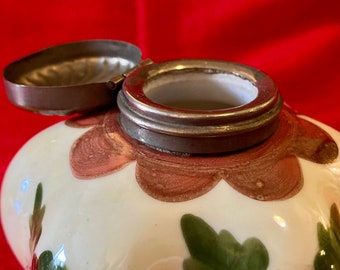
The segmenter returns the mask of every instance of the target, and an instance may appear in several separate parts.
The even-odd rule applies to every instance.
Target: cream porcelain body
[[[92,180],[80,180],[74,177],[69,166],[69,151],[74,141],[89,129],[79,129],[68,127],[62,122],[43,131],[30,140],[18,153],[10,164],[2,186],[1,201],[1,212],[4,229],[9,242],[21,264],[27,269],[31,268],[32,256],[29,246],[30,237],[29,218],[32,213],[37,185],[42,182],[43,192],[42,204],[46,207],[42,225],[42,233],[35,251],[37,256],[46,250],[52,251],[56,263],[67,266],[68,270],[93,269],[99,270],[136,269],[182,269],[183,260],[190,256],[181,231],[180,220],[183,215],[189,213],[201,217],[217,232],[226,229],[241,243],[252,236],[260,239],[269,252],[269,270],[278,270],[313,269],[313,261],[318,249],[316,225],[320,222],[329,227],[329,210],[332,203],[340,204],[340,161],[339,156],[333,163],[326,165],[316,164],[299,158],[304,178],[304,186],[298,194],[289,199],[276,201],[257,201],[239,193],[222,180],[212,190],[197,198],[183,202],[165,202],[157,200],[144,193],[135,179],[135,161],[113,174]],[[327,126],[317,123],[332,136],[339,147],[340,134]]]

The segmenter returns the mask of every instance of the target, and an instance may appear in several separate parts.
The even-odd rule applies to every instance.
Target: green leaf
[[[322,225],[324,224],[318,223],[317,226],[317,230],[319,245],[320,249],[327,249],[331,247],[331,245],[330,236],[328,230]]]
[[[336,243],[338,248],[336,250],[340,252],[339,246],[340,240],[340,217],[338,209],[336,205],[337,204],[332,204],[330,212],[330,226],[334,236],[334,243]]]
[[[30,241],[29,243],[31,252],[33,254],[42,232],[42,222],[45,212],[45,206],[42,206],[43,194],[43,190],[42,185],[43,184],[39,183],[36,189],[34,205],[32,214],[29,218],[30,237]]]
[[[185,270],[226,270],[230,269],[235,270],[263,270],[267,269],[269,262],[269,255],[264,245],[256,238],[250,238],[245,241],[243,245],[239,243],[231,233],[223,229],[218,235],[203,219],[190,214],[185,214],[181,220],[181,226],[184,238],[190,253],[191,257],[183,261],[183,266]]]
[[[34,205],[33,210],[32,216],[31,214],[29,221],[30,229],[32,230],[33,225],[41,222],[44,216],[45,210],[45,206],[42,207],[43,194],[43,190],[42,185],[43,184],[39,183],[36,189]]]
[[[242,246],[234,237],[231,233],[226,230],[222,230],[219,234],[219,246],[225,251],[223,255],[224,257],[223,261],[224,260],[226,265],[231,265],[235,264],[238,259],[238,258],[242,253]]]
[[[245,253],[248,258],[248,266],[247,264],[248,269],[264,269],[268,267],[269,263],[269,255],[264,245],[256,238],[250,238],[245,241],[243,245],[245,249]]]
[[[215,270],[215,269],[209,266],[208,266],[197,260],[192,258],[190,258],[185,260],[184,259],[183,265],[183,269],[186,270]]]
[[[39,257],[38,264],[38,270],[67,270],[67,267],[65,266],[61,266],[56,264],[51,251],[47,250],[48,251],[44,251]]]
[[[53,259],[53,255],[51,251],[45,251],[39,256],[38,265],[38,270],[49,270],[50,268],[48,266]]]
[[[340,217],[339,212],[337,206],[333,204],[330,210],[330,227],[326,228],[320,223],[317,224],[317,230],[319,245],[319,250],[315,257],[314,262],[314,270],[335,269],[340,269]]]
[[[192,257],[196,258],[200,261],[209,265],[217,267],[218,263],[219,256],[216,254],[219,248],[218,241],[218,236],[216,232],[208,225],[201,219],[192,215],[188,214],[182,217],[181,222],[181,226],[185,240],[187,244],[190,253]],[[203,234],[206,237],[202,237]]]
[[[33,215],[34,215],[39,212],[40,208],[41,210],[43,196],[43,192],[42,183],[39,183],[36,190],[34,205],[33,211]]]

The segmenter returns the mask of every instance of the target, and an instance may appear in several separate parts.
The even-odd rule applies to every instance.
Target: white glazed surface
[[[20,262],[26,269],[30,268],[32,257],[29,248],[29,217],[32,213],[36,188],[41,181],[43,188],[43,204],[46,205],[42,234],[36,250],[37,255],[46,250],[51,250],[61,264],[65,263],[69,270],[91,269],[96,270],[140,269],[159,270],[182,269],[183,259],[190,257],[180,227],[180,220],[183,214],[189,213],[199,216],[218,232],[225,229],[231,232],[240,243],[251,237],[260,239],[269,252],[269,270],[282,270],[313,269],[313,261],[318,249],[316,225],[319,221],[328,226],[330,206],[335,202],[340,206],[340,161],[339,156],[332,164],[322,165],[299,159],[304,174],[304,186],[298,194],[287,200],[264,202],[253,200],[237,192],[222,180],[213,190],[198,198],[184,202],[169,203],[156,200],[144,193],[135,180],[135,162],[131,163],[121,170],[110,175],[92,180],[77,180],[72,174],[69,164],[69,151],[74,141],[87,130],[67,127],[64,123],[60,123],[43,131],[28,142],[16,155],[9,167],[3,183],[1,197],[1,211],[3,226],[9,242]],[[332,136],[340,146],[340,133],[319,123],[318,124]]]

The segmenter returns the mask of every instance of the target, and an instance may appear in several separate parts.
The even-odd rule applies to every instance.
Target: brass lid
[[[141,52],[139,48],[132,44],[126,42],[111,40],[86,40],[82,41],[53,46],[34,53],[10,64],[5,69],[3,75],[7,95],[9,100],[15,105],[23,109],[49,115],[67,115],[75,113],[85,113],[111,106],[115,104],[117,92],[121,87],[121,83],[125,78],[125,74],[139,64],[141,60]]]

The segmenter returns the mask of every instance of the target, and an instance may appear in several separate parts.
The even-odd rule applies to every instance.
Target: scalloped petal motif
[[[115,172],[131,161],[136,160],[136,178],[141,188],[152,197],[162,201],[176,202],[190,200],[208,192],[220,181],[225,181],[237,191],[253,199],[266,201],[287,199],[297,194],[303,186],[303,176],[297,156],[316,163],[324,164],[332,162],[338,155],[338,148],[335,142],[327,133],[317,126],[299,117],[286,107],[281,111],[278,130],[266,141],[254,147],[242,151],[229,154],[212,156],[177,156],[161,152],[137,142],[128,137],[121,129],[118,122],[118,109],[107,111],[103,121],[98,120],[103,118],[97,115],[95,119],[86,122],[83,118],[81,124],[77,123],[79,119],[67,121],[68,126],[84,126],[84,123],[94,123],[94,127],[84,134],[73,144],[70,155],[70,163],[75,177],[82,179],[92,179]]]

